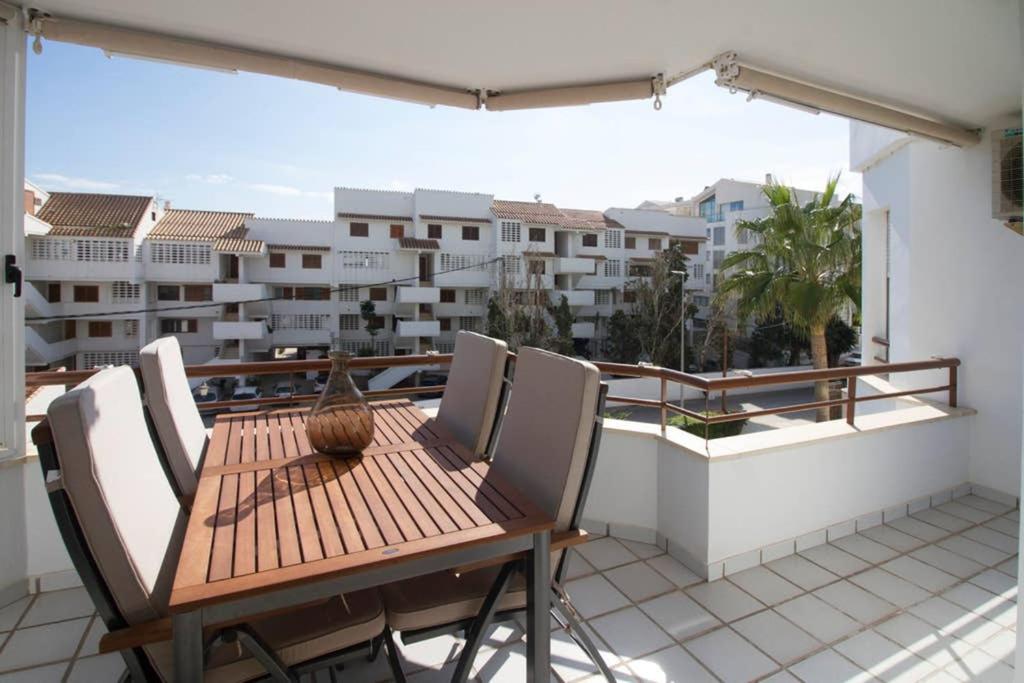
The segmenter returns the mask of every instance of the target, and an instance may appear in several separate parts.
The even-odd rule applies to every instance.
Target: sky
[[[848,173],[848,121],[825,114],[814,115],[769,102],[753,101],[716,86],[710,71],[671,88],[659,112],[650,100],[519,112],[489,112],[425,106],[342,92],[325,86],[249,74],[238,75],[104,55],[100,50],[46,41],[42,55],[28,54],[26,177],[48,190],[157,195],[179,208],[244,211],[267,217],[332,219],[334,186],[410,191],[417,187],[489,193],[503,199],[532,200],[535,195],[564,208],[632,207],[645,200],[690,197],[720,178],[761,181],[767,172],[796,187],[821,188],[830,174],[842,172],[841,190],[860,194],[860,175]]]

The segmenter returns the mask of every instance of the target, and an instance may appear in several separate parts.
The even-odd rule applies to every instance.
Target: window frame
[[[405,237],[405,224],[389,224],[389,234],[391,239],[401,239]]]
[[[271,252],[269,255],[269,268],[279,269],[282,268],[286,268],[287,265],[286,252]]]
[[[156,292],[156,301],[181,301],[181,287],[178,285],[157,285]],[[162,295],[162,291],[168,294],[173,287],[175,293],[173,298],[169,298]]]
[[[628,250],[636,250],[636,237],[624,237],[624,248]]]
[[[441,288],[440,291],[440,296],[439,303],[456,303],[456,290],[452,288]]]
[[[109,338],[113,337],[113,322],[109,320],[89,320],[87,326],[87,338]]]
[[[301,266],[304,269],[322,269],[322,255],[318,254],[302,253]],[[315,265],[311,264],[315,263]]]
[[[547,229],[540,227],[530,227],[528,230],[528,242],[547,242]]]
[[[368,289],[368,300],[376,303],[388,301],[387,294],[387,287],[372,287]]]
[[[73,285],[73,303],[99,303],[99,285]],[[83,296],[87,292],[92,292],[93,294],[88,297]]]
[[[369,237],[369,223],[365,222],[349,222],[349,236],[354,237],[365,238]]]
[[[438,240],[443,239],[443,224],[428,224],[427,229],[427,233],[428,239],[436,239]]]
[[[479,226],[465,225],[461,227],[462,241],[480,241],[480,230]]]
[[[582,247],[598,247],[598,237],[597,233],[586,233],[582,235]]]

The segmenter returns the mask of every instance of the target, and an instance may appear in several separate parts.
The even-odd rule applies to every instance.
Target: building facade
[[[334,216],[324,221],[259,218],[247,213],[183,210],[159,205],[155,198],[44,192],[26,185],[27,365],[77,367],[137,362],[139,348],[157,337],[174,334],[180,341],[187,364],[322,354],[334,340],[346,351],[379,355],[451,351],[458,330],[485,331],[488,300],[498,292],[519,301],[543,300],[557,305],[564,295],[576,318],[572,331],[578,345],[599,354],[608,316],[628,305],[626,287],[662,251],[678,240],[691,260],[687,288],[704,297],[706,232],[703,219],[641,209],[580,210],[559,208],[550,203],[501,200],[487,194],[421,189],[409,193],[336,187]]]

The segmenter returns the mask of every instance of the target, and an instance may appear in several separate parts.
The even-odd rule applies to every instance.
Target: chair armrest
[[[552,552],[564,549],[584,543],[589,539],[589,533],[582,529],[552,533],[551,548]],[[453,568],[449,571],[456,575],[497,565],[502,565],[515,560],[526,559],[527,551],[501,556]]]

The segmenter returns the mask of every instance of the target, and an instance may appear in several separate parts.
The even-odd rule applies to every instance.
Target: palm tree
[[[755,238],[751,249],[730,254],[720,265],[727,277],[719,286],[717,297],[736,299],[738,315],[765,317],[781,312],[786,322],[809,337],[813,365],[817,369],[829,367],[825,331],[829,322],[850,301],[860,307],[860,240],[859,223],[861,208],[850,194],[836,202],[836,191],[839,175],[828,179],[824,192],[800,206],[795,190],[780,184],[770,183],[762,189],[773,210],[769,216],[754,221],[737,221],[736,231],[746,231]],[[818,381],[815,386],[815,401],[828,401],[827,381]],[[829,408],[818,408],[817,421],[829,420]]]

